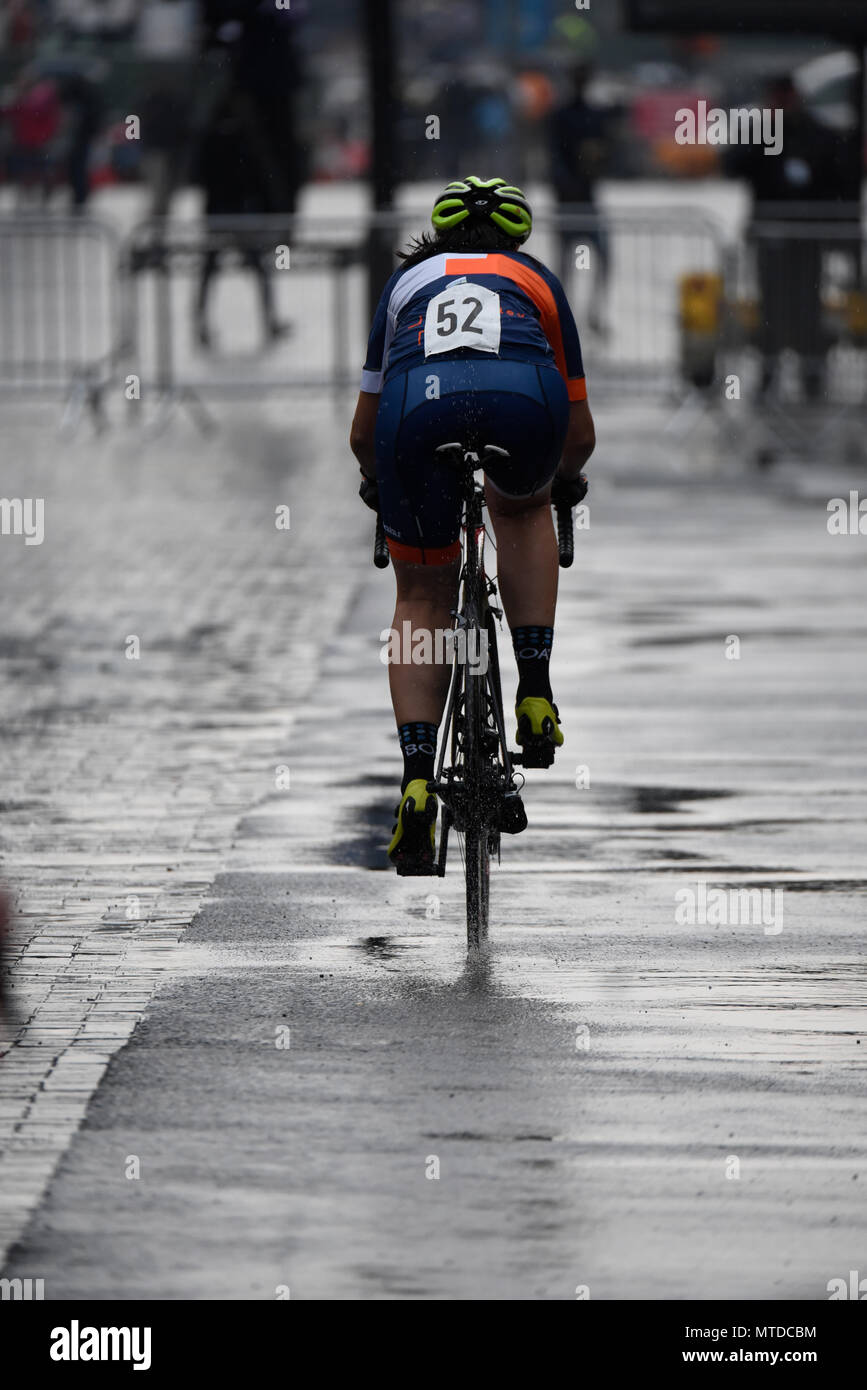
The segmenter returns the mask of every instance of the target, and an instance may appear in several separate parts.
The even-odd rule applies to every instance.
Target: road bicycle
[[[485,571],[484,485],[475,477],[492,459],[508,457],[508,452],[490,444],[477,452],[459,443],[440,445],[436,454],[458,471],[463,502],[460,592],[452,633],[453,672],[441,731],[440,752],[433,779],[426,784],[442,804],[441,832],[434,874],[444,877],[451,831],[459,836],[466,879],[466,909],[468,948],[473,952],[482,948],[488,936],[491,858],[499,860],[502,835],[520,833],[528,825],[521,794],[524,779],[514,773],[517,767],[548,767],[554,760],[554,746],[543,737],[517,752],[509,750],[505,725],[497,642],[497,623],[502,617],[495,581]],[[571,507],[566,502],[555,507],[560,565],[567,568],[573,561],[574,536]],[[381,520],[378,516],[373,561],[382,569],[390,559]]]

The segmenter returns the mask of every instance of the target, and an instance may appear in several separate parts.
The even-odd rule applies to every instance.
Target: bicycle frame
[[[475,452],[447,445],[460,455],[462,466],[461,486],[465,504],[460,602],[455,614],[455,663],[442,727],[443,733],[435,776],[429,784],[444,805],[436,873],[444,875],[451,828],[464,835],[467,884],[467,919],[469,948],[479,948],[487,933],[489,860],[499,853],[501,833],[521,830],[527,824],[513,772],[515,757],[508,750],[500,682],[495,623],[503,614],[492,604],[497,588],[484,569],[483,487],[475,480],[475,471],[483,466]],[[485,670],[475,671],[468,661],[458,662],[458,633],[464,631],[464,656],[471,650],[471,635],[476,634],[475,650],[486,652]]]
[[[495,624],[503,611],[494,605],[496,585],[484,570],[484,488],[474,476],[496,457],[508,457],[506,450],[488,445],[479,454],[458,443],[442,445],[436,451],[460,471],[460,488],[463,501],[463,542],[459,602],[454,614],[454,665],[443,722],[439,756],[433,779],[426,784],[442,803],[440,843],[434,873],[444,877],[451,829],[464,836],[468,944],[471,951],[481,948],[488,934],[489,858],[499,854],[501,834],[520,833],[527,822],[514,767],[546,767],[553,763],[554,749],[551,744],[515,752],[509,751],[505,727]],[[565,501],[555,505],[560,565],[568,568],[573,559],[573,531],[571,505]],[[388,551],[381,519],[378,515],[373,560],[380,569],[388,564]],[[474,634],[476,651],[482,651],[483,638],[487,659],[485,670],[474,672],[467,660]],[[464,632],[464,661],[459,660],[458,633]]]

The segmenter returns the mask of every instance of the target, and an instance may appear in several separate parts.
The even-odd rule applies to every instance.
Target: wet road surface
[[[638,477],[614,454],[596,476],[589,531],[577,537],[575,568],[563,578],[552,674],[567,741],[552,772],[528,776],[529,831],[505,845],[492,881],[492,943],[486,960],[467,963],[458,857],[445,881],[398,880],[383,866],[398,772],[378,635],[390,620],[391,579],[369,568],[365,517],[346,512],[354,541],[343,557],[346,577],[311,634],[295,634],[314,678],[289,701],[287,735],[273,718],[254,753],[263,767],[288,767],[289,787],[241,785],[234,829],[214,840],[215,876],[192,923],[159,943],[129,939],[126,977],[148,972],[148,993],[127,1041],[106,1055],[83,1121],[11,1252],[3,1274],[45,1278],[47,1298],[272,1298],[286,1285],[294,1298],[825,1298],[827,1281],[863,1265],[865,1245],[864,999],[864,539],[828,536],[824,499],[765,488],[747,499],[720,481]],[[269,630],[275,595],[257,603],[252,552],[245,627]],[[189,757],[205,759],[231,721],[224,701]],[[703,892],[725,902],[725,920],[683,920]],[[314,597],[330,557],[309,549],[303,580]],[[248,641],[251,690],[269,657]],[[744,889],[761,890],[764,918],[746,915]],[[239,771],[251,750],[227,743],[226,769]]]

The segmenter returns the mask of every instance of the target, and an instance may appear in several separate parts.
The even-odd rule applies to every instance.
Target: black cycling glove
[[[359,496],[366,505],[373,510],[379,512],[378,486],[376,480],[370,478],[366,475],[362,474],[362,480],[359,487]]]
[[[551,499],[555,507],[566,504],[571,508],[580,503],[587,494],[589,484],[587,479],[582,473],[569,480],[556,476],[552,486]]]

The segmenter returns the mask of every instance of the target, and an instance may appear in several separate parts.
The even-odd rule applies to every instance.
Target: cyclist
[[[576,326],[560,282],[543,264],[519,249],[532,231],[532,210],[522,191],[499,178],[467,177],[449,184],[435,201],[431,218],[434,231],[414,241],[385,287],[374,317],[349,444],[363,472],[359,495],[381,515],[398,587],[393,630],[397,636],[450,629],[459,581],[461,500],[458,475],[435,451],[440,445],[457,441],[474,450],[491,443],[508,454],[486,468],[485,499],[496,537],[499,590],[512,636],[519,677],[516,699],[517,741],[522,746],[542,739],[561,746],[563,738],[549,677],[558,577],[558,554],[550,507],[552,498],[578,502],[587,490],[581,471],[596,444]],[[450,668],[446,663],[416,664],[402,642],[398,659],[389,661],[389,682],[404,764],[400,801],[389,856],[400,874],[433,872],[437,799],[425,786],[433,776],[438,730],[448,692]]]

